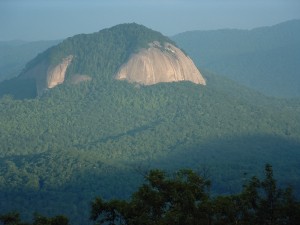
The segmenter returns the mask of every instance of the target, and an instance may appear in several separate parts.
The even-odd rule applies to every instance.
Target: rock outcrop
[[[43,61],[36,65],[32,68],[27,71],[20,76],[21,79],[25,79],[32,78],[36,80],[36,84],[37,92],[38,95],[42,94],[46,89],[55,87],[56,86],[64,82],[65,78],[66,71],[71,62],[73,58],[73,56],[71,55],[61,60],[63,61],[57,65],[55,66],[50,66],[48,62],[47,61]]]
[[[66,71],[73,58],[71,55],[63,59],[61,63],[52,68],[49,68],[47,72],[47,86],[48,88],[52,88],[64,82],[65,76]]]
[[[180,49],[169,43],[165,43],[162,47],[158,42],[154,42],[149,44],[149,48],[140,50],[139,52],[131,56],[127,63],[123,64],[120,69],[116,75],[116,79],[123,80],[127,80],[128,82],[137,83],[145,85],[151,85],[162,82],[167,82],[190,81],[197,84],[206,85],[205,80],[191,59],[183,53]]]

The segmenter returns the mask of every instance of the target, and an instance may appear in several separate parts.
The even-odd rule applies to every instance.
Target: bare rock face
[[[42,94],[45,89],[52,88],[64,82],[65,78],[66,71],[71,62],[73,58],[73,56],[71,55],[61,60],[63,61],[57,65],[55,66],[49,66],[48,62],[44,61],[38,64],[29,70],[22,74],[21,78],[24,79],[32,78],[36,80],[36,84],[37,90],[38,95]]]
[[[149,49],[143,49],[139,52],[130,57],[129,61],[122,66],[116,75],[116,79],[122,80],[126,80],[133,83],[137,83],[145,85],[151,85],[162,82],[167,82],[190,81],[197,84],[206,85],[205,80],[191,59],[183,53],[180,49],[169,43],[166,43],[163,47],[157,42],[149,44]]]
[[[49,68],[47,72],[47,86],[48,88],[52,88],[64,82],[65,76],[66,71],[73,58],[73,56],[69,56],[65,58],[64,58],[61,63],[56,66],[52,68]]]

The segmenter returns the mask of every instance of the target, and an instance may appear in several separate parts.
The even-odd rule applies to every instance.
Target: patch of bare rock
[[[131,56],[127,63],[123,64],[114,78],[121,80],[126,80],[129,82],[141,84],[146,85],[151,85],[162,82],[167,82],[190,81],[196,84],[207,85],[205,80],[191,59],[183,53],[180,49],[169,43],[165,43],[162,47],[158,42],[154,42],[150,44],[148,49],[142,49],[137,53]]]

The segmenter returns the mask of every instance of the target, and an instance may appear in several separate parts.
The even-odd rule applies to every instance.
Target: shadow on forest
[[[72,224],[86,224],[89,216],[89,205],[92,199],[96,196],[101,196],[105,199],[114,198],[128,198],[132,192],[136,190],[143,180],[142,175],[144,171],[154,168],[158,168],[169,171],[185,168],[191,168],[202,173],[212,181],[212,189],[213,193],[224,194],[231,194],[240,191],[243,183],[253,175],[262,176],[265,164],[269,163],[273,166],[275,179],[279,181],[280,185],[284,185],[291,184],[299,197],[300,183],[300,141],[269,135],[253,135],[234,138],[221,138],[191,146],[181,142],[178,146],[173,146],[173,150],[164,157],[158,160],[129,163],[127,162],[111,164],[105,162],[101,162],[100,173],[95,165],[89,167],[83,172],[77,173],[75,169],[71,177],[63,184],[56,186],[49,186],[45,185],[37,189],[31,189],[19,187],[1,190],[0,195],[0,208],[8,211],[13,210],[17,210],[23,212],[25,216],[30,217],[33,211],[37,211],[43,214],[51,216],[59,214],[64,214],[71,218]],[[43,157],[49,153],[44,153],[39,155],[12,157],[1,159],[1,164],[6,160],[14,161],[17,164],[28,161],[32,164],[40,162],[39,158]],[[40,165],[46,168],[47,165]],[[42,162],[47,164],[47,160]],[[62,157],[65,157],[62,152]]]
[[[243,136],[235,138],[221,138],[212,140],[208,142],[187,148],[184,145],[176,147],[174,151],[165,158],[155,162],[154,167],[160,166],[164,169],[168,169],[192,168],[200,171],[205,171],[206,175],[212,180],[213,190],[215,193],[231,194],[241,190],[242,185],[242,181],[253,176],[262,176],[264,166],[267,162],[272,165],[274,170],[275,177],[281,185],[290,185],[294,186],[294,191],[300,190],[300,142],[291,138],[283,138],[278,136],[266,135],[252,135],[250,136]],[[297,195],[300,196],[300,192],[298,191]]]
[[[10,95],[11,96],[15,99],[21,100],[26,99],[31,99],[36,97],[37,96],[36,85],[36,81],[33,79],[24,79],[12,78],[14,79],[6,80],[0,83],[0,98],[6,95]]]

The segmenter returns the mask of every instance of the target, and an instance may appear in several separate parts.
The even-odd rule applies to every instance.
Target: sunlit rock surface
[[[47,72],[47,86],[48,88],[52,88],[64,82],[67,68],[71,62],[73,57],[74,56],[69,56],[65,58],[64,58],[61,63],[52,68],[49,68]]]
[[[130,82],[137,83],[145,85],[151,85],[162,82],[167,82],[190,81],[197,84],[206,85],[205,80],[191,59],[183,53],[180,49],[169,43],[167,43],[163,46],[156,42],[150,44],[148,49],[142,49],[137,53],[131,56],[127,63],[123,64],[120,69],[116,75],[116,79],[122,80],[126,80]]]

